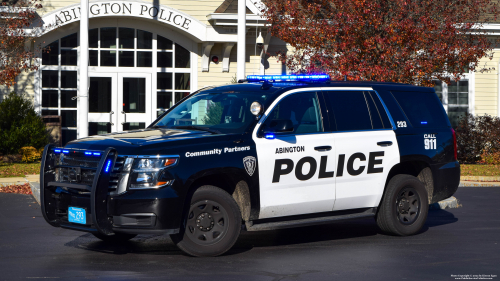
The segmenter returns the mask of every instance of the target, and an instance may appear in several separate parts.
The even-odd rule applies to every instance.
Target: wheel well
[[[212,185],[220,188],[226,191],[234,198],[240,209],[241,214],[244,221],[248,221],[250,218],[251,202],[249,188],[247,182],[243,179],[235,176],[231,174],[213,174],[196,179],[191,185],[189,194],[186,198],[186,204],[190,205],[189,204],[192,194],[200,187],[206,185]]]
[[[385,184],[384,193],[387,185],[392,178],[396,175],[401,174],[406,174],[414,176],[418,178],[424,185],[428,194],[428,200],[430,205],[432,202],[434,187],[432,172],[429,166],[426,162],[420,161],[407,161],[398,164],[393,167],[389,173]]]

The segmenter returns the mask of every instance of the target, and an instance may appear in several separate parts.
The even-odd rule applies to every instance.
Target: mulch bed
[[[31,188],[29,184],[27,182],[26,184],[18,185],[0,186],[0,193],[8,193],[27,194],[32,194]]]

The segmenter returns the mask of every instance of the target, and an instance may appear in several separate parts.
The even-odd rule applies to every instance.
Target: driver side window
[[[272,125],[276,124],[275,120],[291,120],[294,129],[292,134],[303,134],[323,132],[323,127],[319,104],[317,94],[316,92],[299,92],[301,93],[292,94],[282,99],[271,112],[264,123],[262,128],[273,129]]]

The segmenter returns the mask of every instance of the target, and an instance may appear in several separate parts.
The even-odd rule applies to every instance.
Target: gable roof
[[[214,13],[238,13],[238,0],[225,0],[215,11]],[[246,14],[254,14],[248,9],[250,8],[246,7]]]

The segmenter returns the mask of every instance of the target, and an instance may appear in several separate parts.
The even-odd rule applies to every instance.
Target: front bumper
[[[40,177],[40,194],[42,214],[47,222],[53,226],[67,228],[82,231],[112,235],[116,232],[135,234],[174,234],[179,232],[182,205],[178,196],[172,186],[154,190],[140,190],[116,194],[110,191],[111,172],[117,160],[117,151],[113,148],[108,148],[103,152],[96,168],[75,167],[88,170],[95,169],[95,174],[91,185],[87,184],[64,182],[56,181],[56,168],[64,167],[57,164],[53,146],[48,144],[45,148],[42,158]],[[82,208],[86,210],[86,224],[71,223],[68,219],[68,207]],[[111,167],[107,167],[110,160],[112,164]]]

